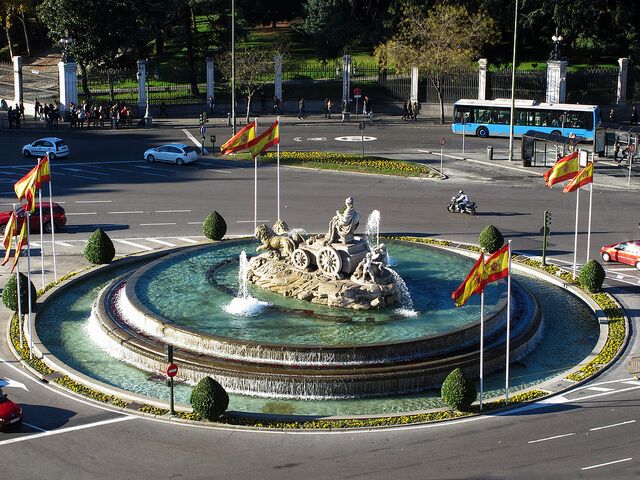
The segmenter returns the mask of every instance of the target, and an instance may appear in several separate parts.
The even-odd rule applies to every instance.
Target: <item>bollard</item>
[[[487,146],[486,149],[486,156],[488,161],[494,160],[493,159],[493,147],[491,146]]]
[[[227,113],[227,126],[230,127],[231,127],[231,113]]]

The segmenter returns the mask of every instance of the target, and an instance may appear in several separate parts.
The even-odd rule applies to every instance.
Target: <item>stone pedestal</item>
[[[618,104],[626,103],[627,97],[627,83],[628,73],[629,65],[628,67],[629,59],[627,58],[619,58],[618,61],[619,69],[618,74],[617,91],[616,98]]]
[[[566,77],[567,61],[563,60],[549,60],[547,66],[546,102],[555,104],[558,103],[566,103]]]
[[[206,57],[206,88],[207,92],[206,99],[207,106],[208,108],[209,99],[213,97],[215,102],[214,89],[214,81],[215,81],[214,77],[215,73],[214,66],[214,59],[211,57]]]
[[[411,81],[410,100],[412,103],[418,101],[418,95],[419,75],[418,66],[413,66],[411,69]]]
[[[282,86],[283,80],[283,57],[280,55],[274,56],[275,72],[274,95],[281,100],[283,106],[284,105],[283,96]]]
[[[12,58],[13,62],[14,84],[14,101],[18,106],[23,99],[23,88],[22,65],[23,61],[21,56],[15,56]]]
[[[488,62],[486,58],[483,58],[478,61],[479,68],[478,73],[478,100],[486,100],[487,82],[487,68]]]
[[[137,63],[138,97],[138,103],[139,111],[141,112],[145,111],[147,98],[146,97],[147,68],[147,64],[146,60],[138,60]]]
[[[59,92],[60,96],[59,100],[61,113],[66,118],[70,103],[78,104],[78,98],[77,69],[77,63],[73,62],[58,62],[59,76]]]

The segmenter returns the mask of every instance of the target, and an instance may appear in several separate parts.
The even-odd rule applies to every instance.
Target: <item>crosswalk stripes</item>
[[[173,243],[172,243],[162,240],[155,238],[149,238],[148,240],[152,242],[158,243],[158,244],[171,247],[175,247],[176,245]]]
[[[133,242],[127,240],[119,239],[113,239],[113,241],[123,244],[127,245],[143,250],[149,251],[153,250],[153,248]]]

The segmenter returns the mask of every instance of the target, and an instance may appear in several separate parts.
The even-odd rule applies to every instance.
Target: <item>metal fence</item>
[[[627,80],[627,97],[630,103],[640,103],[640,66],[633,66],[629,68]]]
[[[454,102],[463,98],[478,98],[478,70],[468,70],[460,70],[442,77],[442,90],[443,100],[445,103]],[[421,75],[419,82],[419,103],[439,103],[439,99],[437,90],[432,81],[427,75]],[[424,92],[424,96],[420,95]]]
[[[10,63],[0,62],[0,98],[7,99],[14,99],[14,84],[13,65]]]
[[[540,102],[544,102],[546,98],[546,71],[529,71],[516,69],[515,74],[515,98],[522,99],[536,100]],[[511,98],[512,69],[502,69],[504,70],[490,71],[487,72],[487,89],[486,98],[490,99],[505,98]]]
[[[137,104],[138,100],[138,91],[137,68],[111,68],[107,69],[88,69],[86,78],[83,78],[80,70],[78,76],[78,99],[79,103],[86,102],[92,104],[112,104],[117,102],[121,102],[129,104]]]
[[[23,65],[22,71],[23,87],[23,100],[33,102],[37,99],[42,103],[55,103],[59,98],[59,70],[57,65],[40,66],[30,65]]]
[[[306,100],[323,100],[326,98],[332,98],[334,103],[338,103],[342,95],[342,71],[340,65],[336,64],[322,63],[300,66],[295,69],[287,68],[286,63],[283,67],[283,77],[282,94],[283,98],[290,100],[296,100],[302,98]],[[269,82],[265,87],[265,95],[273,97],[273,83]]]
[[[567,73],[566,87],[567,89],[567,103],[596,104],[616,104],[617,95],[618,70],[614,68],[590,68],[581,71]]]
[[[191,82],[191,77],[188,69],[178,67],[157,65],[149,61],[147,67],[149,98],[149,104],[159,104],[163,102],[167,104],[195,104],[204,103],[206,99],[206,67],[197,64],[194,73],[194,86]]]

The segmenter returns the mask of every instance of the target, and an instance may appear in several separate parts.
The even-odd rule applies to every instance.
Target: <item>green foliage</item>
[[[472,381],[466,378],[464,374],[460,368],[455,368],[447,377],[443,383],[441,389],[441,394],[442,400],[452,408],[461,411],[468,411],[471,405],[475,400],[477,396],[476,388]]]
[[[2,300],[4,305],[9,309],[16,312],[18,311],[17,281],[16,276],[12,274],[2,290]],[[23,314],[30,312],[28,298],[29,293],[28,286],[29,283],[26,275],[19,273],[20,279],[20,298],[21,310]],[[33,283],[30,283],[31,293],[32,307],[36,305],[37,295],[36,289]]]
[[[227,225],[224,219],[217,211],[213,211],[206,217],[203,223],[203,234],[208,238],[212,240],[221,240],[226,233],[227,229]]]
[[[190,402],[195,413],[203,418],[211,421],[216,419],[222,415],[227,409],[229,402],[229,396],[223,387],[215,380],[208,376],[201,379],[193,389],[190,398]]]
[[[594,293],[600,290],[605,279],[606,274],[605,271],[599,262],[594,259],[590,259],[582,268],[579,274],[579,283],[583,286],[590,292]]]
[[[90,237],[84,251],[84,257],[90,262],[94,264],[107,264],[111,262],[115,255],[115,248],[112,241],[102,229],[98,228]]]
[[[490,254],[495,252],[501,248],[504,244],[504,239],[502,234],[496,227],[492,225],[487,225],[481,232],[479,236],[479,244],[486,252]]]

